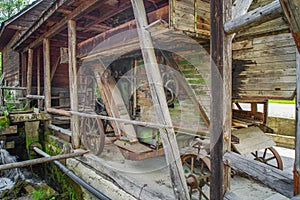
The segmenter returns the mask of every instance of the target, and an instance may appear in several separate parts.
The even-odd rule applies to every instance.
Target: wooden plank
[[[69,79],[70,97],[70,102],[71,110],[74,111],[78,111],[78,101],[77,80],[77,74],[76,45],[76,22],[73,20],[69,20],[68,23],[68,43],[69,63]],[[75,115],[72,115],[71,118],[72,143],[75,149],[80,147],[80,142],[79,121],[79,117]]]
[[[265,36],[274,35],[284,33],[289,33],[289,28],[285,21],[281,18],[277,18],[270,21],[266,22],[265,22],[259,25],[245,29],[242,29],[242,30],[238,32],[236,39],[237,40],[241,41],[242,40],[254,38],[257,38]]]
[[[229,160],[233,169],[239,174],[247,176],[252,178],[264,184],[285,196],[289,198],[293,197],[293,179],[292,174],[278,169],[274,167],[265,164],[245,157],[236,153],[231,152],[227,152],[224,157]]]
[[[29,49],[28,52],[28,60],[27,75],[27,95],[30,95],[31,93],[32,80],[32,76],[33,60],[33,49]]]
[[[261,7],[258,8],[249,12],[244,15],[226,22],[224,26],[224,28],[225,32],[229,34],[232,33],[237,32],[243,29],[249,28],[263,23],[281,16],[282,12],[281,6],[280,5],[279,0],[275,0],[275,1],[265,6]]]
[[[137,23],[137,27],[140,43],[142,53],[148,80],[151,92],[152,99],[157,117],[158,123],[172,126],[172,123],[170,115],[167,104],[161,77],[154,50],[152,40],[150,33],[143,27],[147,27],[148,23],[147,21],[145,8],[143,2],[138,0],[131,0],[133,8],[135,19]],[[185,177],[184,177],[182,165],[179,159],[180,155],[175,135],[174,128],[168,129],[160,129],[160,134],[164,148],[165,153],[168,167],[169,167],[170,173],[174,194],[176,199],[190,199]]]
[[[239,197],[233,192],[229,190],[227,190],[224,195],[224,200],[239,200],[242,198]]]
[[[44,90],[45,102],[44,107],[45,105],[45,110],[51,107],[51,89],[50,72],[50,45],[49,40],[48,38],[44,38],[43,41],[43,49],[44,67]]]
[[[237,152],[238,152],[243,155],[246,155],[256,151],[271,147],[276,145],[274,141],[272,139],[265,135],[265,134],[260,128],[256,127],[250,127],[248,128],[243,128],[236,130],[235,129],[232,133],[233,135],[239,138],[239,144],[233,144],[233,146]]]
[[[109,115],[110,116],[116,118],[121,118],[126,120],[130,120],[130,116],[126,107],[126,105],[122,97],[122,95],[120,91],[116,85],[114,78],[110,75],[105,76],[107,77],[103,77],[105,72],[104,73],[105,69],[103,64],[101,64],[94,68],[94,71],[98,87],[99,87],[105,106]],[[132,124],[123,124],[119,123],[116,121],[112,121],[112,124],[115,134],[119,137],[123,136],[122,135],[126,136],[129,140],[131,142],[135,142],[139,141],[137,139],[136,132]]]
[[[16,125],[14,126],[10,126],[7,128],[1,131],[0,130],[0,135],[4,135],[15,134],[17,133],[17,126]]]

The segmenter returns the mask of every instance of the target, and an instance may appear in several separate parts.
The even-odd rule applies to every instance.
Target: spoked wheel
[[[102,152],[104,147],[105,141],[105,137],[103,125],[101,120],[99,119],[86,117],[82,117],[81,120],[81,138],[82,142],[86,148],[96,155],[100,155]]]
[[[260,162],[264,163],[270,166],[277,168],[281,170],[283,170],[283,163],[281,158],[277,151],[272,147],[268,148],[267,148],[261,151],[252,152],[251,154],[254,156],[254,160],[256,160]]]
[[[181,156],[181,161],[183,166],[184,172],[189,190],[189,192],[191,199],[195,198],[198,194],[198,199],[204,199],[208,200],[209,198],[210,173],[210,160],[206,157],[202,158],[198,158],[196,154],[188,154]]]

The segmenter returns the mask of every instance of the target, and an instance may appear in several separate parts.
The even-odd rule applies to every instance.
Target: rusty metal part
[[[283,163],[281,158],[277,151],[272,147],[270,147],[263,150],[263,152],[257,151],[251,153],[254,157],[255,158],[253,159],[266,164],[279,169],[282,170],[283,170]]]
[[[104,129],[102,123],[103,122],[99,119],[86,117],[82,117],[81,120],[81,131],[80,129],[81,135],[81,140],[84,146],[94,154],[99,156],[102,152],[105,144],[105,138]]]
[[[189,154],[185,154],[181,156],[181,161],[183,165],[184,169],[184,173],[186,174],[186,179],[190,192],[190,196],[194,195],[195,192],[198,192],[199,196],[199,199],[209,199],[207,194],[203,191],[205,186],[209,187],[210,185],[210,166],[211,166],[209,158],[205,156],[198,155],[198,154],[191,153]]]

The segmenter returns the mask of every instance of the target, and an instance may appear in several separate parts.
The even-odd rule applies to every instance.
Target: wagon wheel
[[[86,148],[96,155],[100,155],[102,152],[104,147],[105,141],[105,137],[103,125],[101,120],[99,119],[86,117],[82,117],[81,120],[81,136],[82,142]]]
[[[209,158],[206,157],[200,158],[195,154],[186,154],[182,156],[181,155],[181,160],[186,178],[190,196],[191,198],[198,193],[199,200],[200,199],[209,199],[209,195],[210,175],[210,162]]]
[[[256,160],[260,162],[264,163],[270,166],[277,168],[281,170],[283,170],[283,163],[281,158],[277,151],[272,147],[268,147],[270,148],[267,148],[262,151],[257,151],[250,153],[254,156],[254,160]]]

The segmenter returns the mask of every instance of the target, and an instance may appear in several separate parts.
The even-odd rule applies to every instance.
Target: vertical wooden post
[[[147,76],[150,88],[155,111],[157,116],[158,123],[161,124],[172,126],[172,123],[166,100],[161,76],[159,68],[157,62],[151,37],[149,32],[145,28],[148,24],[146,16],[146,13],[143,1],[139,0],[131,0],[133,8],[135,18],[137,25],[137,29],[140,42],[140,45],[144,61]],[[160,134],[162,141],[166,158],[167,164],[170,170],[170,173],[175,199],[190,199],[185,178],[184,176],[183,169],[180,158],[179,150],[175,136],[174,128],[169,128],[167,129],[160,129]]]
[[[45,110],[47,110],[47,108],[51,108],[51,89],[50,72],[50,43],[48,38],[44,38],[43,41],[43,46],[44,70],[44,85],[45,103]]]
[[[22,81],[21,79],[22,83],[21,82],[23,88],[24,87],[26,86],[26,80],[27,82],[26,77],[26,70],[27,72],[26,68],[27,69],[26,65],[27,67],[26,58],[26,54],[24,53],[22,53],[21,57],[22,67],[21,72],[22,78],[21,76]]]
[[[37,95],[39,96],[41,93],[40,88],[41,90],[40,85],[40,66],[41,68],[40,63],[41,65],[40,60],[40,49],[37,49]],[[38,100],[38,107],[40,110],[41,106],[41,100]]]
[[[231,138],[232,116],[232,44],[233,34],[227,35],[226,36],[224,32],[223,45],[223,134],[224,144],[223,151],[231,151]],[[232,19],[232,0],[223,0],[223,20],[224,18],[223,24],[228,20]],[[231,170],[229,161],[226,161],[224,167],[224,175],[223,192],[225,192],[230,185],[230,176]]]
[[[27,95],[30,95],[31,94],[32,80],[32,76],[33,60],[33,49],[29,49],[28,52],[28,57],[27,72]]]
[[[70,97],[71,110],[74,111],[78,111],[78,102],[77,81],[77,70],[76,49],[76,22],[73,20],[69,20],[68,23],[68,43],[69,63],[69,77]],[[80,147],[79,126],[79,120],[78,116],[72,114],[71,119],[72,143],[75,149]]]
[[[211,34],[210,38],[211,52],[211,104],[210,141],[211,168],[210,199],[223,199],[223,121],[224,109],[223,98],[224,94],[223,73],[223,47],[224,43],[223,14],[223,0],[210,0],[211,16],[211,23]]]
[[[300,111],[299,113],[300,109],[300,55],[298,51],[296,49],[296,117],[295,126],[296,124],[295,131],[296,129],[295,138],[295,155],[294,174],[294,193],[295,195],[300,194]]]

